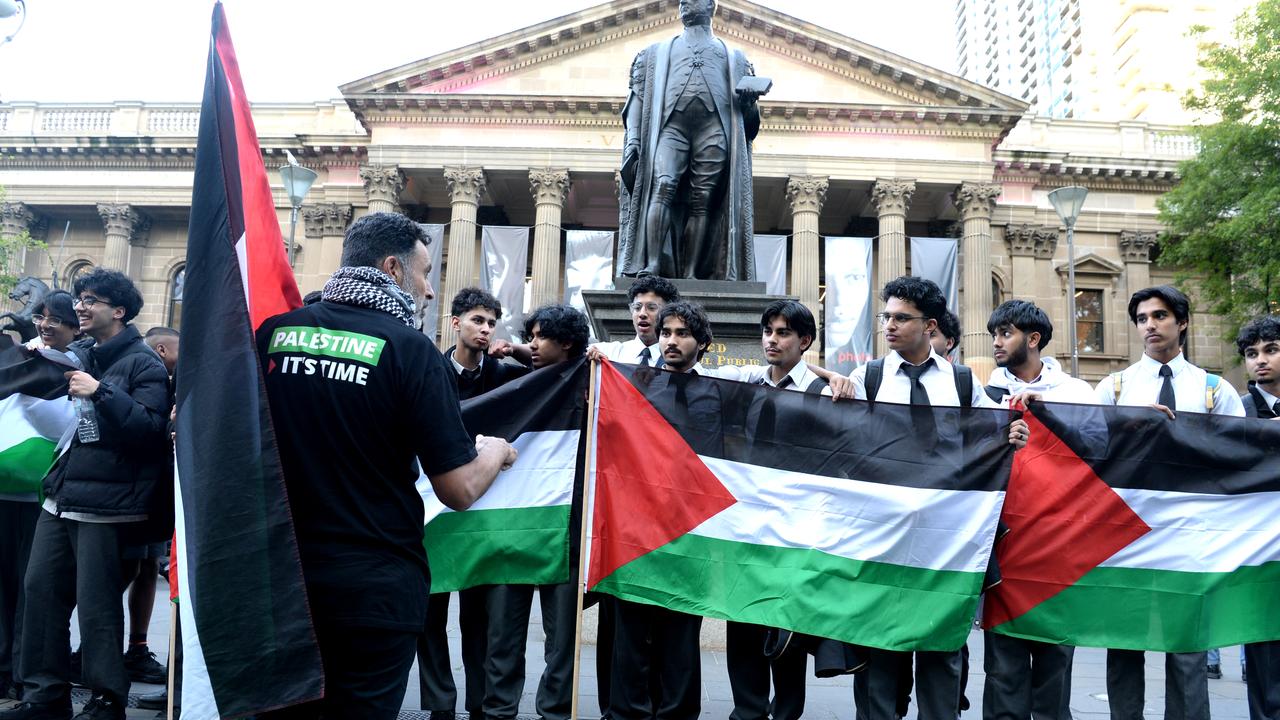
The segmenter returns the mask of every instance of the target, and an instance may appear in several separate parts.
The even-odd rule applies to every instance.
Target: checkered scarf
[[[355,267],[348,266],[340,268],[332,274],[322,290],[322,300],[383,311],[396,317],[410,327],[417,328],[418,316],[413,298],[396,284],[392,277],[375,268],[366,266]]]

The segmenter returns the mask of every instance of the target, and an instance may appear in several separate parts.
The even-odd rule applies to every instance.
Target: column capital
[[[537,205],[548,204],[563,206],[571,187],[571,180],[567,169],[541,168],[529,169],[528,175],[531,193]]]
[[[1125,230],[1120,232],[1119,243],[1120,254],[1125,263],[1150,263],[1150,250],[1157,244],[1158,236],[1157,232],[1145,232]]]
[[[465,202],[478,206],[487,188],[487,181],[483,168],[473,167],[445,167],[444,174],[452,203]]]
[[[804,212],[820,213],[829,187],[829,178],[825,176],[801,175],[794,175],[789,177],[786,187],[786,196],[793,213]]]
[[[145,244],[148,239],[151,220],[145,213],[128,204],[98,203],[97,210],[104,224],[105,233],[107,237],[119,237],[127,239],[129,243],[136,246]]]
[[[305,237],[310,238],[332,237],[344,235],[347,227],[350,222],[353,210],[351,205],[335,203],[322,203],[305,207],[303,211]]]
[[[1004,236],[1008,250],[1011,256],[1034,256],[1036,251],[1036,239],[1035,235],[1038,228],[1029,224],[1011,225],[1005,228]]]
[[[392,165],[367,165],[359,167],[358,174],[363,183],[366,198],[375,201],[383,201],[395,206],[399,206],[399,196],[406,183],[406,178],[398,166]]]
[[[1056,227],[1048,226],[1041,226],[1034,229],[1035,253],[1035,257],[1043,259],[1052,259],[1056,253],[1056,249],[1059,238],[1059,232]]]
[[[990,219],[996,200],[1002,193],[1002,188],[999,184],[965,181],[953,192],[953,201],[960,213],[962,220],[974,218]]]
[[[26,203],[17,201],[0,203],[0,237],[16,237],[25,231],[30,237],[38,239],[43,237],[47,230],[47,219],[30,208]]]
[[[871,192],[872,200],[876,207],[878,215],[888,215],[895,214],[905,216],[911,200],[916,188],[914,179],[882,178],[876,180]]]

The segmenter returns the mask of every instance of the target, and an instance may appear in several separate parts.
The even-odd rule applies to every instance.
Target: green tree
[[[1182,268],[1186,276],[1197,277],[1201,297],[1228,319],[1233,331],[1250,318],[1266,312],[1280,312],[1280,0],[1263,0],[1236,21],[1232,43],[1204,46],[1199,63],[1208,75],[1201,89],[1187,96],[1184,105],[1219,120],[1192,129],[1201,146],[1198,156],[1180,165],[1181,182],[1159,200],[1160,218],[1169,230],[1162,238],[1162,260]]]
[[[8,305],[8,294],[22,274],[22,260],[25,252],[36,251],[42,251],[47,248],[46,244],[30,237],[25,230],[16,236],[12,237],[0,236],[0,300]],[[4,188],[0,185],[0,203],[4,203],[5,193]]]

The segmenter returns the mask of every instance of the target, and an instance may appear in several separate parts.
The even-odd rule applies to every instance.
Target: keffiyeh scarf
[[[378,310],[392,315],[411,327],[417,328],[418,315],[414,299],[395,283],[392,277],[374,267],[363,266],[359,267],[342,267],[333,273],[322,289],[322,300]]]

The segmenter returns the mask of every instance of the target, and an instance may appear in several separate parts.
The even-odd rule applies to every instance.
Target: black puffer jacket
[[[76,512],[112,516],[145,514],[153,511],[152,501],[159,483],[171,481],[172,456],[165,433],[169,412],[168,374],[161,360],[143,341],[136,327],[129,325],[116,336],[99,345],[92,342],[74,349],[86,361],[86,370],[101,382],[94,401],[100,432],[100,441],[83,444],[75,437],[68,451],[61,456],[43,480],[44,493],[56,502],[60,512]]]

